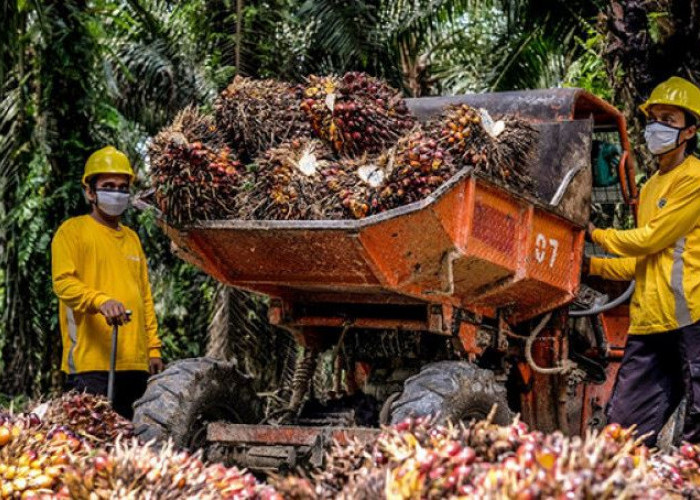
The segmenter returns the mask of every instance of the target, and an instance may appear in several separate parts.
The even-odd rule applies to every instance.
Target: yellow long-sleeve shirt
[[[115,230],[101,224],[87,215],[69,219],[60,226],[52,240],[52,266],[53,288],[59,299],[59,318],[63,344],[62,370],[67,373],[108,370],[110,363],[111,339],[112,329],[98,310],[107,300],[114,299],[124,304],[125,308],[132,311],[131,322],[119,327],[119,334],[116,370],[149,370],[149,357],[160,357],[161,343],[157,335],[157,325],[148,277],[147,262],[137,234],[125,226]]]
[[[626,281],[636,279],[636,287],[630,306],[631,324],[629,334],[645,334],[665,332],[695,323],[700,319],[700,160],[690,155],[682,164],[665,174],[655,173],[641,189],[638,216],[638,228],[630,230],[598,229],[593,232],[592,239],[607,251],[624,258],[591,258],[591,274],[614,280]]]

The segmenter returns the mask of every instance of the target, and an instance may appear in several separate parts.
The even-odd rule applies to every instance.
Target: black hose
[[[597,305],[589,309],[577,311],[569,311],[569,317],[580,317],[600,314],[616,307],[620,305],[629,299],[634,291],[636,282],[633,280],[623,294],[612,301]]]

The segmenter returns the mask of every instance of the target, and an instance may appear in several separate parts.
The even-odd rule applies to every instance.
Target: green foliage
[[[575,87],[582,88],[606,100],[610,101],[613,96],[613,91],[608,78],[604,60],[600,57],[600,53],[604,46],[605,39],[603,35],[590,28],[586,39],[576,38],[576,40],[583,50],[582,55],[573,62],[569,68],[564,80],[564,86]]]

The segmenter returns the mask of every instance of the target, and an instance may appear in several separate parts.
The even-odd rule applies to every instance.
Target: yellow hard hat
[[[86,162],[82,181],[83,185],[87,185],[87,179],[92,176],[98,174],[120,174],[129,175],[130,181],[134,180],[135,176],[128,157],[122,152],[110,145],[92,153]]]
[[[700,119],[700,88],[689,81],[680,77],[674,76],[660,84],[653,90],[649,98],[640,106],[640,110],[648,117],[649,107],[656,104],[663,104],[676,106],[684,109],[692,113]]]

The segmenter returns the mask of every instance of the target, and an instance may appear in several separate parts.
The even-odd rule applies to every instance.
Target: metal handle
[[[113,407],[114,404],[114,383],[116,367],[116,361],[118,338],[118,331],[119,325],[117,324],[113,324],[110,360],[110,368],[108,380],[107,396]],[[132,312],[128,309],[126,312],[127,319],[130,319]]]

